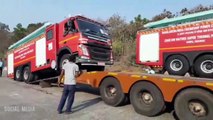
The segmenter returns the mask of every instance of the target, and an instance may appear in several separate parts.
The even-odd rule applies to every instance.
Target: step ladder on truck
[[[77,79],[77,83],[86,84],[91,86],[95,88],[99,88],[101,97],[106,104],[113,106],[119,106],[125,103],[129,99],[135,111],[140,114],[148,116],[154,116],[158,115],[164,111],[166,107],[166,103],[171,103],[174,107],[175,112],[180,120],[195,120],[200,119],[211,120],[213,117],[213,83],[212,79],[202,78],[189,77],[179,76],[163,75],[157,74],[150,74],[142,73],[140,74],[121,72],[94,71],[92,72],[86,72],[81,74]]]

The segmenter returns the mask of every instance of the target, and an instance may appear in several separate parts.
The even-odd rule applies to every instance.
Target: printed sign
[[[185,46],[196,45],[209,44],[213,44],[213,24],[209,23],[210,24],[204,24],[201,23],[197,24],[191,25],[187,27],[178,27],[171,29],[171,28],[167,30],[161,32],[160,38],[162,45],[161,43],[161,47],[166,47],[173,46],[171,47]]]

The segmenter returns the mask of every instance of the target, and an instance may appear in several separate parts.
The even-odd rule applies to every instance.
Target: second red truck
[[[137,37],[137,59],[136,63],[143,64],[153,67],[161,67],[170,74],[177,75],[183,75],[187,73],[193,74],[199,77],[206,77],[213,78],[213,10],[209,10],[211,11],[207,11],[188,15],[169,19],[165,19],[160,21],[148,23],[145,27],[147,27],[147,30],[139,31]]]

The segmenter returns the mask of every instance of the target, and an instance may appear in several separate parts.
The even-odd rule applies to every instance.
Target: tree
[[[9,39],[9,38],[11,34],[9,31],[9,26],[5,24],[0,22],[0,42],[4,44],[0,44],[0,57],[4,57],[4,54],[7,49],[7,47],[8,47],[10,42]]]
[[[0,22],[0,30],[10,31],[8,30],[10,30],[8,25],[5,24]]]
[[[44,25],[44,23],[39,23],[41,22],[37,23],[32,23],[27,26],[26,30],[27,32],[26,33],[27,35],[31,33],[37,29]]]
[[[185,8],[184,8],[180,11],[180,15],[185,16],[183,15],[191,14],[195,13],[209,10],[213,9],[213,5],[208,6],[204,6],[200,4],[200,5],[197,6],[191,9]]]
[[[114,15],[108,19],[108,23],[109,29],[110,34],[113,41],[113,49],[114,55],[116,60],[121,60],[122,58],[120,57],[125,56],[127,59],[130,58],[132,59],[129,61],[123,61],[125,62],[129,62],[135,61],[135,57],[136,35],[137,31],[144,29],[143,25],[149,22],[149,20],[145,18],[144,17],[143,19],[141,15],[139,15],[134,18],[135,19],[129,22],[131,23],[126,22],[125,19],[118,15]]]
[[[152,18],[152,21],[157,21],[167,18],[173,18],[175,15],[171,12],[165,9],[164,8],[163,12],[158,15],[157,15]]]
[[[189,11],[192,13],[195,13],[209,10],[210,9],[206,6],[204,6],[200,4],[201,5],[199,5]]]
[[[11,38],[13,42],[15,42],[23,38],[34,31],[40,27],[44,25],[44,23],[32,23],[27,26],[27,28],[22,27],[22,25],[20,22],[19,25],[18,23],[14,29],[12,38]]]
[[[140,14],[138,16],[134,17],[134,20],[130,21],[130,25],[129,26],[131,34],[132,39],[136,39],[136,35],[137,31],[145,29],[146,28],[142,27],[150,21],[146,18],[142,18]]]
[[[189,14],[190,14],[190,13],[187,8],[183,8],[180,12],[180,15],[183,16]]]
[[[19,25],[18,23],[14,29],[12,38],[11,38],[13,42],[15,42],[23,38],[28,34],[26,34],[27,30],[24,28],[23,28],[21,23],[19,23]]]
[[[146,29],[144,27],[144,25],[148,23],[150,21],[146,18],[143,18],[140,14],[137,16],[133,18],[135,19],[131,21],[128,27],[129,33],[129,37],[128,48],[127,53],[129,53],[129,56],[126,58],[128,59],[127,64],[130,65],[135,65],[136,54],[135,50],[136,52],[136,36],[138,31]]]
[[[125,41],[127,41],[128,37],[127,28],[128,24],[126,23],[125,19],[118,15],[114,15],[107,20],[108,26],[107,24],[109,31],[109,33],[113,42],[113,47],[115,59],[118,60],[120,59],[120,56],[124,55],[125,47]]]

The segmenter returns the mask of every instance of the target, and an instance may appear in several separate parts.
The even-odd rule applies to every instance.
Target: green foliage
[[[18,23],[14,29],[13,36],[12,37],[12,41],[15,42],[21,39],[26,36],[26,34],[27,30],[24,28],[23,28],[21,23],[19,23],[19,25]]]
[[[212,10],[213,8],[213,4],[209,6],[207,6],[199,5],[191,9],[185,8],[184,8],[180,11],[180,15],[183,16],[189,14],[195,13],[203,11]]]
[[[127,65],[132,66],[137,66],[136,61],[136,52],[133,53],[128,56],[128,58]]]
[[[175,17],[175,13],[174,15],[172,12],[165,9],[164,8],[163,12],[158,15],[154,16],[152,19],[152,21],[156,21],[161,20],[167,18],[171,18]]]
[[[11,35],[11,33],[9,31],[9,26],[5,24],[0,22],[0,42],[3,44],[0,44],[0,58],[3,58],[8,46],[9,46],[10,43],[9,38]]]
[[[45,23],[32,23],[27,26],[27,28],[22,27],[22,25],[20,22],[19,25],[18,23],[14,29],[12,38],[11,38],[13,42],[15,42],[23,38],[37,29],[43,25]]]
[[[116,60],[120,61],[118,60],[122,59],[122,56],[126,56],[127,60],[130,56],[131,58],[130,62],[134,62],[133,61],[134,56],[132,56],[133,52],[134,54],[135,52],[136,35],[137,31],[144,29],[143,25],[147,23],[148,23],[149,20],[145,18],[142,18],[141,15],[136,16],[133,20],[129,23],[126,22],[125,19],[118,15],[113,15],[113,16],[109,18],[108,22],[109,30],[111,37],[113,41],[113,51],[115,60]],[[135,59],[134,60],[135,62]]]
[[[114,41],[113,44],[113,55],[115,60],[118,61],[119,61],[119,60],[123,53],[123,43],[121,41],[117,40],[118,41]]]
[[[136,39],[136,35],[137,31],[145,29],[143,26],[149,22],[149,20],[145,18],[142,18],[140,14],[139,15],[135,17],[133,21],[130,22],[129,28],[131,32],[131,36],[130,36],[132,40],[135,40]]]
[[[44,25],[44,23],[32,23],[28,25],[26,29],[27,30],[26,34],[27,32],[27,35],[31,33],[37,29]]]
[[[3,23],[0,22],[0,30],[7,31],[11,30],[9,29],[9,25],[7,25]]]

